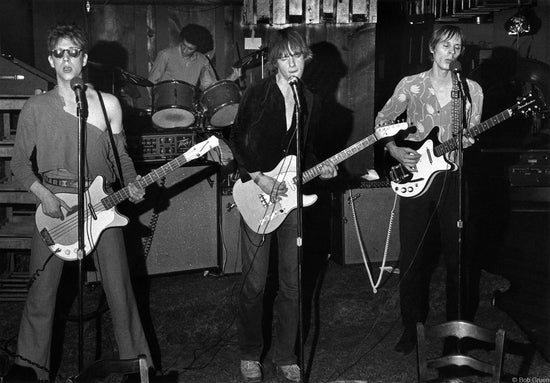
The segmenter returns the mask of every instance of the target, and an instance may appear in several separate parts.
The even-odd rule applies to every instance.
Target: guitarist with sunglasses
[[[56,75],[57,86],[49,92],[33,96],[25,103],[19,118],[11,167],[16,179],[28,190],[32,192],[41,204],[44,215],[68,221],[68,210],[74,209],[55,193],[75,193],[78,189],[78,129],[77,104],[72,84],[74,79],[81,80],[82,71],[87,62],[87,40],[84,32],[78,26],[66,24],[51,28],[47,39],[49,54],[47,58]],[[32,276],[19,330],[15,362],[4,381],[47,381],[54,378],[50,370],[52,331],[58,286],[65,261],[52,252],[36,228],[33,236],[29,269]],[[99,272],[112,317],[114,334],[120,359],[136,358],[140,354],[146,355],[149,366],[153,366],[150,350],[142,325],[131,283],[122,229],[115,226],[104,231],[91,255]],[[107,129],[107,121],[100,102],[99,93],[89,87],[83,86],[88,106],[88,114],[86,126],[86,178],[90,182],[100,175],[104,178],[106,190],[112,191],[112,186],[117,180],[114,152]],[[131,159],[127,153],[122,121],[121,106],[112,94],[102,93],[106,112],[114,137],[114,141],[120,160],[124,182],[128,186],[129,198],[134,204],[144,198],[145,190],[133,183],[138,177]]]
[[[445,170],[436,175],[423,193],[413,197],[400,197],[400,299],[402,322],[405,329],[394,349],[406,355],[414,350],[416,343],[416,322],[425,322],[429,310],[430,278],[441,252],[447,272],[446,307],[447,320],[462,318],[472,321],[478,297],[476,290],[462,295],[462,307],[466,309],[459,314],[458,247],[458,209],[459,191],[458,172]],[[391,139],[386,145],[386,150],[414,179],[423,177],[418,168],[429,155],[414,149],[412,144],[425,140],[431,132],[441,142],[451,139],[463,126],[456,116],[462,114],[462,102],[466,103],[465,126],[470,127],[480,123],[483,99],[482,89],[476,82],[469,80],[463,81],[463,85],[469,92],[469,97],[453,98],[451,93],[457,89],[457,77],[449,67],[463,53],[465,40],[462,30],[457,26],[444,25],[434,31],[429,42],[429,50],[432,56],[432,65],[429,70],[401,79],[393,94],[376,117],[376,125],[394,120],[405,111],[409,123],[416,126],[416,132],[408,135],[407,139],[411,144],[402,144]],[[473,138],[464,136],[463,141],[464,148],[474,144]],[[462,281],[462,290],[477,289],[477,282],[469,283],[467,288]],[[451,151],[446,159],[451,163],[455,163],[456,151]],[[463,275],[469,271],[463,269]]]

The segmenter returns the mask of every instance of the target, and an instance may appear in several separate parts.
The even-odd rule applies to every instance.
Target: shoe
[[[6,375],[3,379],[3,383],[19,383],[36,382],[38,381],[36,373],[33,368],[25,366],[21,366],[17,364],[13,364],[8,371]]]
[[[263,377],[262,373],[262,369],[261,365],[259,361],[241,360],[240,369],[242,378],[244,382],[251,383],[261,382]]]
[[[277,377],[282,378],[283,382],[301,382],[301,375],[299,366],[296,364],[289,365],[277,366],[276,371]]]
[[[409,329],[405,329],[398,342],[395,346],[394,350],[403,354],[403,355],[407,355],[411,353],[415,348],[417,343],[416,332]]]

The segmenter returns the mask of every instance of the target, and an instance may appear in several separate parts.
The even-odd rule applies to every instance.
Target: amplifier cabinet
[[[367,261],[377,263],[382,262],[395,195],[390,188],[384,188],[371,188],[349,189],[342,192],[333,192],[332,203],[333,216],[331,248],[331,258],[339,264],[351,264],[364,263],[360,244],[362,242]],[[399,257],[399,222],[398,201],[396,201],[392,223],[386,262],[396,262]]]
[[[132,237],[140,239],[145,259],[146,272],[150,275],[219,267],[218,250],[218,215],[220,195],[219,190],[219,175],[218,168],[213,166],[183,166],[166,176],[163,188],[156,183],[148,187],[145,201],[131,208],[133,217],[130,229]],[[146,174],[148,169],[138,168],[138,173]],[[147,241],[152,235],[150,247],[147,251]],[[151,222],[156,212],[156,224]]]

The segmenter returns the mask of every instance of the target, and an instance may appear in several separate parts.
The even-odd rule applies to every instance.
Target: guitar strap
[[[460,91],[457,80],[456,76],[453,76],[453,83],[451,92],[452,104],[452,122],[451,120],[452,126],[452,132],[453,136],[457,136],[459,132],[463,127],[462,122],[463,117],[462,112],[463,101],[461,96],[460,98]]]
[[[107,113],[102,96],[100,91],[96,91],[101,105],[104,116],[111,145],[114,154],[116,165],[119,180],[122,188],[125,184],[124,182],[122,170],[117,148],[115,143],[113,134],[112,130]]]
[[[459,133],[463,126],[463,100],[460,94],[460,90],[456,76],[452,75],[452,88],[451,93],[452,111],[451,115],[452,135],[453,139],[456,141]],[[448,158],[454,162],[456,161],[456,153],[449,153]]]

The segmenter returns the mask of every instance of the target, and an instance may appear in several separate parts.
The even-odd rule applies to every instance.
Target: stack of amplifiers
[[[137,134],[128,134],[127,141],[129,154],[135,162],[150,162],[169,161],[181,155],[195,145],[196,141],[196,136],[194,132],[163,133],[164,132],[144,132]]]
[[[389,230],[390,232],[386,262],[397,262],[399,257],[399,219],[398,201],[395,194],[389,186],[389,182],[376,181],[374,182],[363,182],[357,187],[333,193],[332,202],[332,225],[331,256],[333,260],[340,264],[352,264],[363,263],[362,246],[365,251],[367,261],[377,263],[382,262]]]

